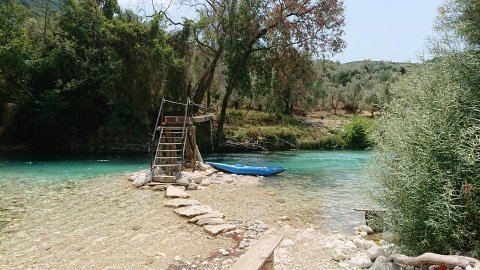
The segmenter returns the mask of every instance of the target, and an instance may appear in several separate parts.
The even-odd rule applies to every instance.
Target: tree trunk
[[[205,71],[202,76],[201,78],[196,85],[194,90],[195,94],[193,98],[193,102],[197,104],[201,104],[205,95],[205,94],[210,87],[213,79],[218,62],[220,58],[223,53],[223,47],[221,46],[216,52],[209,66]]]
[[[229,99],[234,90],[235,86],[231,84],[227,84],[226,91],[222,101],[222,106],[221,111],[218,122],[217,131],[217,138],[216,145],[217,147],[222,143],[224,142],[224,138],[223,129],[226,118],[226,111]]]
[[[421,255],[416,257],[410,257],[398,254],[391,255],[388,260],[400,264],[411,266],[437,265],[444,265],[452,270],[455,266],[459,266],[465,269],[478,270],[480,269],[480,261],[473,258],[462,256],[447,255],[443,255],[431,253],[425,253]]]

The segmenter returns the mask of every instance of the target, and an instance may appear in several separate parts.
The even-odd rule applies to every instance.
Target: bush
[[[379,127],[373,134],[378,153],[370,165],[370,176],[380,184],[375,197],[390,217],[385,220],[392,233],[391,241],[397,245],[402,252],[413,255],[425,252],[450,253],[455,250],[470,251],[476,256],[480,256],[480,127],[480,83],[478,79],[480,63],[477,56],[465,54],[437,59],[432,63],[427,64],[400,82],[392,89],[392,93],[396,98],[387,105]]]
[[[369,138],[369,135],[373,120],[359,117],[354,117],[351,122],[345,125],[342,135],[346,148],[353,149],[365,149],[373,145],[372,144]]]

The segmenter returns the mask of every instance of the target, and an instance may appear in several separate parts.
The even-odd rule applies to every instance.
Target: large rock
[[[165,196],[167,197],[174,198],[188,198],[189,196],[189,194],[188,193],[184,191],[184,189],[174,186],[171,186],[167,187]]]
[[[365,255],[359,255],[361,256],[357,256],[350,259],[350,262],[349,262],[351,266],[361,268],[367,268],[373,265],[370,259]]]
[[[211,235],[216,235],[220,233],[225,232],[232,230],[233,230],[237,227],[235,225],[231,224],[222,224],[220,225],[208,225],[203,227],[205,231]]]
[[[176,184],[187,187],[190,183],[189,180],[182,175],[182,177],[180,177],[180,178],[176,180]]]
[[[204,219],[200,219],[196,224],[200,226],[210,225],[214,225],[223,224],[225,223],[223,219],[221,218],[206,218]]]
[[[199,186],[199,185],[195,183],[191,183],[187,186],[187,190],[197,190]]]
[[[382,256],[386,257],[386,254],[384,250],[380,247],[376,245],[374,245],[368,249],[367,252],[367,256],[373,261],[375,261],[378,257]]]
[[[374,245],[374,242],[369,240],[366,240],[362,238],[355,238],[352,240],[356,247],[361,250],[366,250],[370,248]]]
[[[175,209],[175,213],[176,213],[182,216],[188,217],[192,217],[204,214],[209,213],[213,211],[209,206],[203,205],[191,205],[193,206],[188,206],[182,207]]]
[[[376,259],[374,264],[371,266],[370,270],[399,270],[401,269],[398,265],[387,261],[387,259],[383,256],[381,256]]]
[[[202,204],[198,201],[193,199],[190,199],[176,198],[165,202],[164,205],[167,207],[177,208],[178,207],[196,205],[198,205]]]
[[[144,185],[152,180],[152,174],[150,170],[146,170],[141,172],[140,172],[131,177],[131,179],[135,179],[133,181],[133,185],[136,187],[140,187]]]
[[[189,220],[188,222],[195,223],[200,220],[202,219],[213,218],[223,218],[224,216],[224,214],[217,211],[214,211],[209,213],[197,216],[190,219]]]
[[[367,234],[373,234],[374,232],[372,228],[366,225],[361,225],[359,226],[354,228],[355,235],[356,234],[361,234],[363,232]]]
[[[338,248],[334,248],[332,252],[332,259],[336,261],[342,261],[347,259],[347,256],[342,249]]]

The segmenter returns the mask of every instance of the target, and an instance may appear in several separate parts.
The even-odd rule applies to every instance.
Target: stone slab
[[[223,224],[225,223],[223,219],[221,218],[206,218],[204,219],[200,219],[196,224],[200,226],[210,225],[214,225]]]
[[[189,194],[180,188],[175,186],[168,186],[166,190],[166,194],[165,195],[166,197],[175,198],[188,198],[189,196]]]
[[[186,199],[180,198],[176,198],[165,202],[164,205],[167,207],[175,208],[185,206],[198,205],[202,204],[200,202],[194,199]]]
[[[220,212],[216,211],[201,215],[192,218],[187,222],[195,223],[200,220],[202,219],[211,218],[223,218],[224,216],[224,214]]]
[[[214,236],[220,233],[225,232],[232,230],[233,230],[237,227],[235,225],[231,224],[222,224],[218,225],[208,225],[203,227],[206,232],[211,235],[215,235]]]
[[[175,213],[176,213],[182,216],[188,217],[192,217],[209,213],[213,211],[209,206],[203,205],[191,205],[193,206],[188,206],[182,207],[175,209]]]

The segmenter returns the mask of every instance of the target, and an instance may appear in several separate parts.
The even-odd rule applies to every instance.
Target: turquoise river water
[[[286,168],[285,172],[279,175],[265,178],[266,187],[276,189],[278,193],[288,197],[289,194],[298,198],[305,198],[305,201],[315,201],[323,215],[327,226],[349,230],[354,226],[363,222],[363,214],[352,209],[369,207],[373,204],[369,199],[369,191],[374,184],[362,173],[364,166],[374,153],[366,151],[292,151],[288,152],[226,154],[211,154],[204,157],[206,161],[225,162],[225,163],[266,166],[280,166]],[[2,154],[0,158],[0,187],[13,184],[25,186],[48,183],[49,186],[88,179],[107,179],[117,175],[129,173],[149,167],[149,158],[143,155],[117,156],[79,156],[75,157],[55,156],[47,158],[40,156]]]

